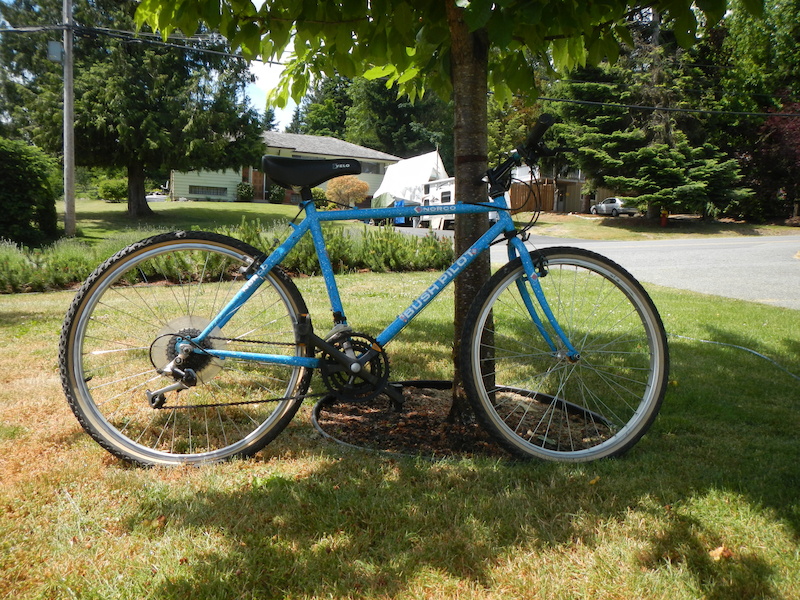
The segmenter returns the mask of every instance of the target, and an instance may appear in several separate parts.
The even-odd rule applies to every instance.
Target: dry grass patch
[[[135,469],[117,461],[82,432],[64,400],[57,377],[57,336],[71,293],[0,296],[0,592],[0,598],[354,598],[607,599],[634,598],[679,600],[800,597],[800,517],[796,382],[751,354],[683,339],[672,339],[673,383],[655,427],[625,458],[586,465],[519,464],[502,458],[399,459],[342,449],[321,438],[308,423],[309,404],[278,439],[252,460],[192,469]],[[798,373],[796,311],[665,290],[653,290],[669,332],[751,346]],[[398,353],[430,357],[409,369],[396,353],[391,362],[404,377],[446,378],[449,332],[435,328],[449,308],[431,313],[420,330],[408,329]],[[369,334],[398,308],[385,298],[384,290],[404,287],[404,275],[369,276],[350,319]],[[321,282],[312,277],[298,282],[304,293],[318,294]]]

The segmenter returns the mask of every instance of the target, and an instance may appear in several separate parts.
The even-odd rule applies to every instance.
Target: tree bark
[[[463,10],[456,6],[454,0],[445,0],[451,39],[451,69],[455,114],[454,132],[456,197],[459,202],[477,203],[487,200],[487,189],[482,180],[487,168],[488,138],[487,100],[488,96],[488,35],[486,30],[470,31],[463,18]],[[455,280],[454,344],[453,349],[454,362],[453,403],[449,417],[449,421],[462,421],[468,407],[462,384],[462,376],[457,358],[461,341],[461,331],[471,302],[490,275],[490,256],[484,252],[463,275]],[[488,227],[488,214],[457,215],[455,227],[455,253],[460,256]]]
[[[129,164],[127,169],[128,181],[128,208],[127,212],[130,217],[139,217],[154,216],[155,214],[149,206],[146,199],[145,178],[144,170],[142,165],[134,162]]]

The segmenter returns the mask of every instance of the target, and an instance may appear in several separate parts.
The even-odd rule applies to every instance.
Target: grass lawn
[[[262,203],[197,202],[167,202],[149,203],[157,216],[132,221],[126,214],[127,207],[126,203],[110,203],[100,200],[77,199],[76,204],[76,213],[78,237],[93,243],[103,240],[112,234],[131,229],[147,231],[160,230],[168,231],[182,229],[210,230],[218,227],[239,225],[243,219],[252,220],[260,219],[266,227],[274,221],[293,219],[298,211],[297,206]]]
[[[662,411],[650,432],[624,458],[583,465],[458,458],[436,462],[346,450],[320,438],[308,422],[309,404],[282,435],[253,460],[193,469],[137,469],[118,462],[85,435],[67,406],[57,377],[57,335],[72,293],[0,295],[0,543],[0,598],[296,598],[681,599],[800,598],[800,454],[798,446],[800,383],[772,363],[733,346],[704,343],[701,339],[751,348],[800,375],[800,336],[796,311],[648,286],[671,334],[672,379]],[[449,378],[451,299],[439,298],[388,350],[397,378]],[[421,288],[431,274],[360,274],[341,277],[342,291],[355,329],[375,334],[380,321],[406,307],[408,289]],[[319,277],[297,279],[320,329],[327,322]]]
[[[209,230],[218,227],[239,225],[244,217],[249,220],[260,219],[266,227],[274,221],[291,220],[297,213],[297,206],[259,203],[196,202],[163,202],[150,204],[157,216],[133,221],[126,216],[126,203],[108,203],[98,200],[78,199],[76,205],[78,237],[95,244],[112,234],[131,229],[145,231],[187,229]],[[584,215],[542,213],[532,232],[538,235],[599,240],[639,240],[707,236],[774,235],[799,233],[800,229],[781,225],[755,225],[733,222],[703,222],[696,218],[676,216],[670,218],[668,227],[660,227],[659,222],[637,217],[608,217]],[[531,213],[520,213],[514,217],[519,224],[527,223]]]
[[[666,227],[661,227],[659,220],[649,220],[642,217],[612,217],[589,215],[542,213],[532,232],[537,235],[596,240],[611,240],[634,241],[714,236],[719,237],[784,235],[800,233],[800,228],[773,224],[755,225],[742,222],[726,221],[715,221],[705,222],[696,217],[687,215],[675,215],[670,217]],[[521,213],[514,218],[520,224],[526,222],[530,217],[530,213]]]

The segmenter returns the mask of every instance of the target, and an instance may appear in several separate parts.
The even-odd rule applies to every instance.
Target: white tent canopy
[[[398,199],[402,199],[416,203],[420,203],[423,193],[423,186],[430,181],[447,178],[448,176],[438,151],[433,152],[402,160],[388,167],[382,183],[373,196],[377,197],[383,194],[388,193]]]

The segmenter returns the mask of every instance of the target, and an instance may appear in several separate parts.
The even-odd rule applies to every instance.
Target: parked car
[[[616,197],[610,197],[597,204],[591,206],[590,211],[593,214],[610,215],[615,217],[621,214],[634,215],[638,214],[638,208],[634,207],[627,207],[622,200]]]

